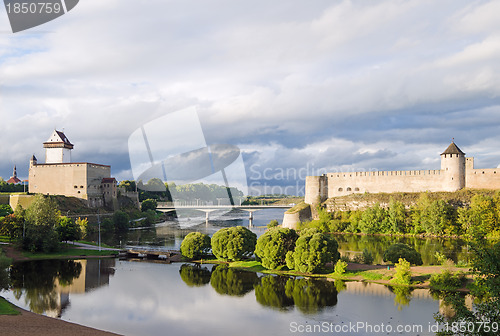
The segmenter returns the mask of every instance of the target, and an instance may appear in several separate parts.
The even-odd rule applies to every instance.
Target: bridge
[[[243,210],[249,212],[249,220],[253,220],[253,212],[264,209],[288,209],[294,206],[296,204],[277,205],[273,204],[269,205],[260,204],[262,205],[223,205],[219,204],[215,205],[211,204],[200,204],[200,202],[184,202],[158,202],[157,206],[157,210],[164,212],[169,212],[182,209],[188,209],[201,211],[206,213],[206,220],[210,219],[209,218],[209,213],[213,211],[220,210],[229,210],[236,209]]]

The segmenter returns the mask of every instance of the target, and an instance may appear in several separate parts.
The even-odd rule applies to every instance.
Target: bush
[[[151,210],[156,211],[157,205],[157,201],[154,199],[145,199],[141,204],[141,211],[144,212]]]
[[[337,241],[329,235],[320,232],[316,229],[306,229],[301,234],[296,243],[295,249],[293,252],[289,251],[286,256],[286,263],[288,268],[307,273],[315,273],[324,270],[325,264],[329,262],[335,263],[340,257]]]
[[[334,273],[337,275],[341,275],[346,272],[345,271],[347,267],[348,263],[342,260],[340,258],[336,263],[334,267]]]
[[[402,258],[414,265],[421,265],[423,264],[421,256],[415,249],[405,244],[397,243],[392,245],[384,252],[383,257],[383,261],[389,261],[395,264],[401,258]]]
[[[286,265],[286,253],[294,250],[296,241],[298,236],[294,229],[281,228],[279,229],[269,230],[257,239],[255,251],[255,255],[261,259],[262,266],[268,269],[276,269],[280,266]]]
[[[437,274],[433,274],[430,279],[430,286],[437,290],[446,291],[452,291],[462,287],[462,285],[465,279],[465,275],[462,273],[452,273],[448,270],[444,269],[441,273]]]
[[[394,276],[390,281],[390,283],[400,285],[410,285],[411,281],[411,274],[410,263],[401,257],[395,265],[396,272]]]
[[[268,229],[273,228],[279,226],[279,222],[276,220],[271,220],[267,225],[267,227]]]
[[[256,235],[246,228],[240,226],[235,227],[223,228],[216,232],[211,239],[212,252],[218,259],[228,261],[236,261],[252,255],[255,249],[256,241],[257,240]]]
[[[118,233],[127,231],[129,228],[129,217],[126,212],[120,211],[116,211],[113,215],[113,222],[115,230]]]
[[[183,240],[180,249],[182,256],[192,259],[195,258],[199,258],[207,254],[210,249],[211,245],[211,241],[209,236],[205,234],[198,232],[190,232]]]

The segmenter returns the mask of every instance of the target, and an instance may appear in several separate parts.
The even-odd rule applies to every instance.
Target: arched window
[[[345,190],[350,191],[351,191],[353,190],[349,187]]]
[[[343,191],[343,188],[338,188],[339,193],[340,192]]]
[[[359,191],[360,190],[357,186],[355,189],[355,191]]]

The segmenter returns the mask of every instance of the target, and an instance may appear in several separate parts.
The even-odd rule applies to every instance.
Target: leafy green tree
[[[258,283],[258,275],[254,272],[236,270],[225,265],[217,265],[212,271],[210,283],[217,293],[224,295],[237,296],[243,296],[254,289],[254,285]]]
[[[13,211],[9,204],[0,204],[0,217],[3,217],[13,213]]]
[[[474,284],[471,294],[476,297],[472,309],[468,308],[465,302],[464,296],[454,292],[448,292],[442,293],[441,299],[446,303],[451,305],[455,311],[455,315],[451,317],[446,317],[440,313],[435,315],[436,321],[441,323],[448,322],[450,325],[454,323],[457,325],[473,325],[474,329],[467,329],[463,331],[458,330],[454,335],[498,335],[498,327],[500,324],[500,242],[493,244],[488,242],[481,234],[474,236],[470,244],[472,251],[472,271],[474,275]],[[441,332],[437,335],[453,335],[451,333]],[[481,324],[483,328],[478,328]],[[484,328],[486,325],[490,328]],[[497,328],[493,329],[496,324]]]
[[[267,227],[268,229],[273,228],[279,226],[279,222],[276,220],[271,220],[267,225]]]
[[[81,219],[83,218],[78,217],[78,218],[75,222],[75,223],[77,226],[80,233],[81,238],[83,239],[87,238],[88,228],[88,219],[86,218]]]
[[[345,273],[346,269],[348,265],[347,262],[343,261],[344,260],[338,259],[334,267],[334,274],[339,275],[339,276]]]
[[[255,252],[256,256],[260,258],[263,266],[268,269],[277,269],[278,267],[286,265],[286,253],[294,250],[296,241],[298,236],[294,229],[281,228],[279,229],[273,229],[266,232],[260,236],[256,243]]]
[[[307,273],[316,273],[325,269],[325,263],[335,263],[340,258],[340,254],[338,251],[338,244],[336,240],[329,235],[320,232],[316,229],[305,229],[297,239],[294,251],[287,252],[286,257],[286,263],[288,268],[298,270],[296,271]]]
[[[194,265],[188,264],[184,264],[180,267],[179,271],[181,278],[184,282],[184,283],[190,287],[200,287],[205,285],[209,283],[211,278],[211,273],[206,267],[202,267],[198,264]]]
[[[147,210],[151,210],[155,211],[157,207],[157,201],[154,199],[147,199],[141,202],[141,210],[142,212],[146,212]]]
[[[133,181],[127,180],[123,180],[125,181],[121,181],[118,186],[119,187],[125,188],[125,190],[129,192],[134,191],[136,191],[136,185],[135,181],[131,180]]]
[[[58,235],[55,229],[59,221],[60,213],[55,202],[52,198],[41,195],[35,195],[32,203],[26,211],[26,216],[25,220],[26,224],[26,233],[23,242],[23,249],[35,252],[41,251],[44,252],[49,252],[57,250],[59,239]]]
[[[410,262],[406,261],[404,258],[399,258],[398,262],[395,265],[395,274],[391,280],[390,281],[391,284],[400,285],[410,285],[411,281],[411,273]]]
[[[59,220],[59,224],[56,229],[59,235],[60,242],[61,241],[74,241],[80,239],[81,235],[80,229],[78,224],[75,223],[72,219],[65,216],[61,216]]]
[[[483,195],[476,195],[471,198],[471,200],[469,208],[463,208],[459,210],[458,221],[463,231],[470,237],[476,236],[477,234],[485,236],[495,236],[495,231],[496,233],[500,232],[499,225],[499,215],[498,206],[492,197]]]
[[[200,232],[192,232],[188,234],[183,240],[181,244],[180,250],[182,255],[183,256],[190,259],[203,257],[205,255],[209,252],[211,245],[211,240],[209,236]]]
[[[361,232],[367,234],[384,233],[389,231],[388,226],[387,211],[383,208],[377,203],[372,207],[367,208],[362,214],[358,225]]]
[[[389,232],[387,233],[406,233],[406,212],[404,204],[398,201],[394,201],[391,197],[389,204],[389,207],[387,217]]]
[[[383,261],[389,261],[395,264],[402,258],[414,265],[421,265],[423,264],[421,256],[416,250],[408,245],[401,243],[395,243],[390,246],[383,254]]]
[[[10,241],[14,239],[21,238],[23,231],[23,219],[18,216],[14,214],[11,214],[4,217],[0,218],[0,234],[8,236]]]
[[[228,261],[234,261],[243,259],[243,258],[251,256],[254,252],[257,238],[255,234],[246,228],[239,226],[234,227],[224,228],[218,231],[213,235],[211,240],[212,252],[218,259]]]
[[[116,211],[113,215],[113,222],[115,230],[115,232],[120,233],[126,232],[129,229],[130,221],[128,214],[122,211]]]

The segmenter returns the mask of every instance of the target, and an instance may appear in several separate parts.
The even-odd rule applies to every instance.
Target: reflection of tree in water
[[[210,283],[217,293],[225,295],[238,296],[242,296],[251,291],[258,280],[256,273],[247,271],[235,270],[223,265],[218,265],[213,268]]]
[[[271,307],[280,310],[287,310],[294,305],[293,299],[285,295],[285,286],[287,282],[288,278],[280,276],[265,276],[260,279],[260,283],[255,286],[255,293],[257,302],[264,306]]]
[[[323,280],[301,279],[289,279],[286,284],[285,289],[286,295],[293,298],[295,304],[300,311],[306,314],[314,314],[320,311],[325,307],[329,306],[333,306],[337,304],[337,291],[333,282]]]
[[[25,301],[29,306],[31,311],[40,314],[48,310],[53,310],[58,308],[58,294],[56,291],[55,281],[58,280],[61,286],[66,286],[71,284],[75,278],[79,277],[82,269],[81,264],[70,260],[47,260],[43,261],[37,261],[17,263],[12,266],[10,272],[11,283],[16,299],[19,299],[24,293]]]
[[[0,291],[2,290],[6,290],[9,288],[10,282],[9,277],[8,268],[10,264],[10,260],[0,255]]]
[[[346,290],[347,286],[346,287],[345,281],[344,281],[337,279],[335,281],[334,279],[334,284],[337,291],[338,292],[342,292],[340,291]]]
[[[196,287],[203,286],[209,283],[211,278],[211,272],[205,267],[201,267],[200,265],[182,264],[179,271],[182,280],[190,287]]]
[[[302,312],[306,314],[314,314],[326,307],[336,305],[338,292],[334,283],[329,281],[306,279],[295,279],[278,276],[266,276],[260,279],[260,284],[255,286],[256,301],[265,306],[285,310],[294,305]]]
[[[403,286],[388,286],[389,290],[391,291],[395,294],[394,303],[396,307],[397,305],[398,310],[402,310],[403,306],[408,306],[410,302],[412,297],[412,293],[414,289],[409,287]]]

